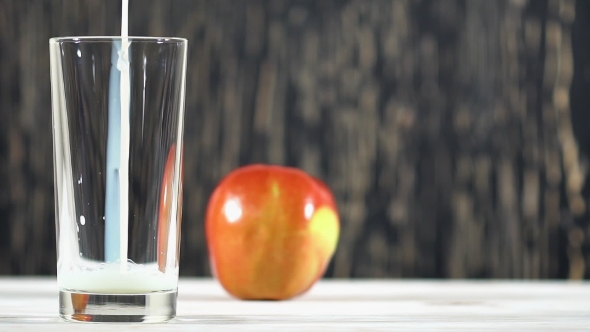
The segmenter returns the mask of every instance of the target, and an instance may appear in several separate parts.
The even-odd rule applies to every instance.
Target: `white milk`
[[[159,271],[157,266],[142,266],[129,261],[126,265],[129,269],[124,273],[121,272],[119,263],[107,263],[103,264],[97,269],[90,271],[74,271],[67,273],[62,273],[58,274],[58,284],[60,289],[92,293],[121,294],[137,294],[161,291],[172,291],[176,289],[177,285],[177,277],[176,273],[171,273],[165,274]]]

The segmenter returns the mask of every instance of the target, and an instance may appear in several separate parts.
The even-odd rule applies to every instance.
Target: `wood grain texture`
[[[180,278],[177,317],[166,324],[143,324],[109,323],[107,327],[122,331],[168,331],[179,332],[200,330],[213,331],[307,331],[314,332],[337,331],[515,331],[585,331],[590,321],[587,311],[590,301],[590,285],[586,282],[524,281],[444,281],[388,280],[322,280],[303,296],[287,301],[240,301],[228,295],[214,279]],[[57,315],[57,287],[55,278],[13,278],[0,278],[0,329],[10,331],[104,331],[104,324],[74,324],[63,321]]]
[[[589,188],[586,184],[590,146],[588,91],[590,5],[587,1],[561,0],[298,0],[170,0],[131,1],[130,34],[178,36],[190,39],[185,136],[185,180],[181,275],[209,275],[202,221],[207,198],[220,178],[238,165],[260,162],[297,166],[325,180],[335,192],[342,220],[341,241],[327,276],[347,277],[540,278],[584,278],[589,276],[588,206]],[[69,35],[115,35],[119,29],[120,2],[112,0],[0,0],[0,157],[0,270],[0,274],[47,274],[55,272],[55,251],[48,44],[49,37]]]

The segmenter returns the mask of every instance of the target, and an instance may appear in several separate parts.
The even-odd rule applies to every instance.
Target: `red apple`
[[[164,170],[159,205],[158,228],[157,255],[157,260],[159,269],[161,272],[165,272],[168,250],[168,240],[172,208],[173,179],[176,156],[176,146],[172,145],[168,155]],[[183,173],[182,160],[182,154],[181,152],[180,188],[177,205],[177,219],[178,227],[180,227],[181,218]],[[177,256],[179,252],[178,248],[180,244],[180,240],[178,237],[177,242]]]
[[[251,165],[239,168],[227,175],[217,186],[209,200],[206,215],[206,233],[209,255],[213,273],[227,292],[240,299],[259,300],[282,300],[304,293],[322,276],[335,250],[339,235],[340,225],[334,198],[330,190],[325,184],[302,171],[294,168],[268,165]]]
[[[75,313],[79,313],[85,310],[88,302],[89,300],[89,294],[76,293],[72,293],[71,295],[72,303]]]
[[[93,317],[91,315],[85,314],[76,313],[71,316],[72,320],[79,321],[87,322],[91,322],[93,319]]]
[[[74,310],[74,314],[70,317],[74,320],[79,321],[92,321],[92,316],[83,313],[86,309],[89,299],[89,294],[76,293],[72,293],[71,296],[72,303]]]

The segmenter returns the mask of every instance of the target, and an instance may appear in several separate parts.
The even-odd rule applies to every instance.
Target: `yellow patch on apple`
[[[315,211],[310,221],[309,229],[310,233],[314,234],[320,241],[317,242],[321,244],[322,252],[327,256],[331,256],[334,252],[336,248],[339,235],[339,229],[340,229],[338,216],[336,214],[331,208],[324,206]]]

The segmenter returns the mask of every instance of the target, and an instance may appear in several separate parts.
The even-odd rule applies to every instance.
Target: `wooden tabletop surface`
[[[319,282],[310,292],[294,300],[275,302],[240,301],[229,297],[217,283],[210,279],[182,278],[179,283],[179,294],[177,318],[171,322],[160,324],[96,324],[63,322],[58,316],[57,286],[55,278],[25,277],[18,278],[2,277],[0,281],[0,331],[100,331],[114,328],[118,331],[320,331],[524,331],[575,331],[590,330],[590,283],[583,282],[477,281],[384,280],[327,280]]]

